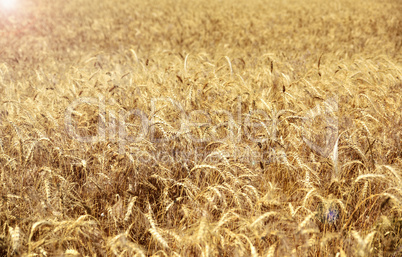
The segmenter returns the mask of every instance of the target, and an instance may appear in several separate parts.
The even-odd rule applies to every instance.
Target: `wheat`
[[[276,1],[265,4],[258,0],[186,1],[112,1],[100,0],[96,2],[72,0],[66,3],[51,1],[0,12],[0,214],[3,232],[0,236],[0,255],[31,256],[277,256],[378,256],[399,253],[395,246],[402,236],[399,227],[402,206],[401,139],[401,42],[397,36],[400,31],[400,3],[395,0],[367,4],[364,0],[327,2],[323,0]]]
[[[49,203],[52,197],[51,186],[49,179],[50,178],[45,178],[44,182],[45,184],[46,199],[48,203]]]
[[[369,178],[374,178],[372,179],[377,178],[385,179],[387,178],[383,175],[377,174],[363,174],[365,175],[361,175],[357,177],[354,181],[354,183],[356,183],[360,181],[361,180]]]
[[[251,251],[251,256],[253,257],[257,257],[258,255],[256,248],[254,246],[248,237],[242,234],[238,235],[246,239],[249,244]]]
[[[79,252],[77,250],[73,249],[67,249],[64,254],[66,255],[64,256],[80,256]]]
[[[19,227],[18,224],[15,228],[9,227],[9,232],[11,239],[11,245],[12,251],[14,254],[18,254],[18,252],[21,246],[21,232]]]
[[[274,244],[270,246],[267,252],[267,256],[266,254],[267,257],[272,257],[274,256],[277,244],[278,243],[274,243]]]
[[[137,198],[138,197],[133,197],[130,201],[127,208],[127,211],[125,215],[124,221],[127,222],[128,222],[129,219],[132,213],[133,208],[136,200]]]
[[[299,223],[298,228],[297,230],[299,231],[304,228],[307,224],[312,218],[314,215],[315,217],[315,213],[309,213],[311,214],[307,215],[301,223]]]
[[[169,246],[167,242],[166,241],[157,230],[156,228],[150,228],[149,231],[152,235],[163,247],[168,248],[169,248]]]
[[[196,240],[199,242],[204,238],[204,234],[206,229],[206,218],[204,217],[202,217],[200,223],[198,231]]]
[[[257,218],[250,226],[252,227],[256,225],[258,223],[262,221],[262,220],[271,216],[275,216],[277,213],[273,211],[271,212],[269,212],[265,213]]]

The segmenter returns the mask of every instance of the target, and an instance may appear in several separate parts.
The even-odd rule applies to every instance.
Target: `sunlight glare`
[[[1,0],[1,6],[5,9],[10,10],[15,8],[17,3],[17,0]]]

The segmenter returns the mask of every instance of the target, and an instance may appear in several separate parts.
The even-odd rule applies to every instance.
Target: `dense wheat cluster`
[[[15,256],[402,256],[402,154],[401,150],[402,46],[402,2],[397,0],[313,1],[248,0],[230,1],[163,0],[159,1],[20,0],[14,9],[0,11],[0,256]]]

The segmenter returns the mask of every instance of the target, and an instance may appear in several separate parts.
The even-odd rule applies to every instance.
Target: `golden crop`
[[[230,0],[90,1],[21,0],[14,9],[0,11],[0,256],[400,256],[402,252],[402,180],[401,121],[402,77],[402,3],[397,0],[374,1],[274,0]]]

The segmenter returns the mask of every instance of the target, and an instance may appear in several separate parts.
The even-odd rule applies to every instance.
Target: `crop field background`
[[[230,0],[90,1],[18,0],[14,7],[0,6],[0,256],[402,256],[402,153],[401,149],[402,49],[402,2],[398,0],[373,1],[273,0]]]

